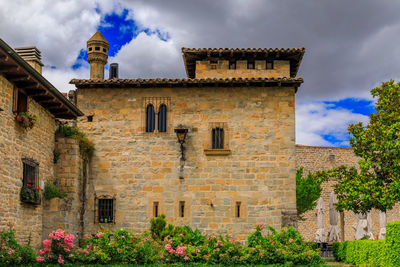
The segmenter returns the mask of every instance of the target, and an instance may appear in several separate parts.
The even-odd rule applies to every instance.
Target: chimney
[[[118,78],[118,63],[112,63],[110,64],[109,73],[109,79]]]
[[[19,55],[23,59],[30,65],[38,72],[41,74],[42,74],[42,68],[43,64],[41,61],[41,52],[35,47],[23,47],[19,48],[15,48],[15,50]]]

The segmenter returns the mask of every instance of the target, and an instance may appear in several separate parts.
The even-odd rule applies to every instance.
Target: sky
[[[359,122],[367,123],[369,114],[374,111],[374,99],[368,94],[371,89],[390,79],[399,80],[400,72],[400,21],[400,1],[384,0],[240,0],[95,0],[0,0],[0,37],[12,47],[35,46],[42,52],[43,75],[61,91],[66,92],[75,88],[68,82],[73,78],[89,78],[89,66],[86,60],[86,42],[97,30],[101,31],[110,44],[109,63],[118,62],[120,78],[182,78],[186,77],[180,47],[209,48],[271,48],[282,48],[305,47],[306,51],[298,74],[305,80],[296,95],[296,144],[343,147],[349,146],[347,129],[349,124]]]

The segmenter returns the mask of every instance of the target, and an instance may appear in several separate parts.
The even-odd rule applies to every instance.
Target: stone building
[[[42,239],[43,219],[43,208],[41,199],[28,188],[43,188],[45,182],[54,179],[55,171],[53,160],[53,152],[55,148],[55,119],[74,119],[83,114],[41,75],[42,64],[40,60],[40,52],[34,47],[19,48],[14,51],[0,38],[0,199],[0,230],[7,230],[11,228],[16,230],[18,239],[26,242],[30,236],[33,245],[37,247]],[[21,190],[25,190],[21,196]]]
[[[139,232],[148,228],[150,219],[159,214],[165,214],[169,222],[176,224],[187,224],[206,232],[221,232],[243,238],[252,230],[255,224],[262,221],[276,228],[293,223],[296,214],[295,183],[296,166],[295,157],[295,94],[303,79],[296,76],[305,48],[280,49],[181,49],[188,78],[180,79],[119,79],[112,64],[110,79],[104,79],[104,67],[107,61],[108,43],[99,31],[88,42],[88,58],[91,68],[89,79],[71,81],[77,88],[73,94],[75,104],[87,115],[78,119],[78,125],[94,142],[96,148],[91,163],[91,171],[86,187],[85,231],[94,233],[100,224],[114,228],[124,227]],[[183,159],[175,130],[187,130]]]

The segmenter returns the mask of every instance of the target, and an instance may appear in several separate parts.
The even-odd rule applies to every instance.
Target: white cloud
[[[364,123],[368,122],[368,116],[360,114],[354,113],[350,110],[341,108],[339,109],[332,109],[333,105],[320,102],[310,102],[312,103],[296,104],[296,143],[304,145],[329,146],[339,146],[348,145],[347,136],[347,128],[351,123],[364,122]],[[322,137],[322,135],[330,135],[340,141],[333,143],[329,142]]]

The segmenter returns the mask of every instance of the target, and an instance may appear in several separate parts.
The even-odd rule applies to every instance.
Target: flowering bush
[[[23,246],[19,245],[15,239],[15,233],[11,231],[2,231],[0,234],[0,266],[7,266],[27,264],[31,264],[35,262],[35,253],[28,243],[27,245]]]
[[[73,251],[74,244],[73,243],[74,239],[74,235],[66,234],[63,230],[59,229],[54,231],[49,234],[49,238],[43,241],[44,248],[39,251],[40,255],[36,258],[37,262],[54,263],[63,264],[69,261],[71,261],[74,256]]]
[[[40,189],[42,189],[38,186],[37,188],[35,185],[35,180],[28,180],[28,182],[25,187],[24,185],[21,189],[20,194],[20,198],[22,202],[34,204],[39,204],[40,202]]]

